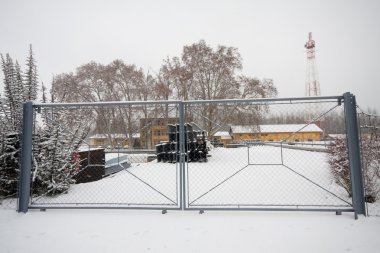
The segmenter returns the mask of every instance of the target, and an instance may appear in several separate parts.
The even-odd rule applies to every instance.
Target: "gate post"
[[[20,172],[19,185],[20,185],[19,189],[18,212],[24,212],[24,213],[28,212],[29,201],[30,197],[30,193],[32,157],[32,142],[33,120],[33,102],[29,101],[23,104],[23,122],[22,135],[21,158]]]
[[[179,159],[180,165],[180,192],[179,197],[180,195],[180,206],[181,210],[185,209],[186,202],[185,193],[186,186],[185,185],[185,157],[186,153],[185,148],[185,131],[184,127],[185,121],[184,104],[183,101],[180,101],[179,104],[179,143],[180,161]]]
[[[365,207],[364,188],[362,172],[360,152],[359,137],[358,125],[356,107],[356,100],[354,95],[348,92],[343,94],[344,98],[345,119],[346,125],[347,137],[348,151],[350,171],[352,194],[352,198],[355,215],[360,214],[365,215]]]

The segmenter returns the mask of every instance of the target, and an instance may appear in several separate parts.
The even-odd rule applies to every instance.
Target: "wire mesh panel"
[[[30,103],[24,107],[25,122],[33,122],[33,126],[29,125],[23,135],[19,207],[24,213],[28,208],[134,208],[157,209],[194,209],[297,210],[352,211],[356,214],[365,214],[364,198],[368,201],[378,199],[367,190],[364,197],[360,167],[376,173],[377,163],[365,164],[366,158],[360,164],[360,153],[356,127],[355,100],[353,94],[346,93],[336,97],[194,101],[151,101],[49,104]],[[365,173],[364,179],[368,185],[368,179]]]
[[[35,113],[35,118],[33,140],[32,194],[31,207],[38,208],[87,207],[124,208],[142,208],[175,209],[180,208],[179,195],[179,164],[177,158],[177,135],[172,136],[168,134],[168,125],[178,125],[178,105],[168,103],[163,104],[144,102],[135,103],[100,104],[75,104],[49,105],[39,104]]]
[[[264,102],[253,102],[213,101],[205,102],[189,101],[185,107],[186,121],[195,123],[206,134],[207,159],[201,162],[188,160],[186,166],[186,209],[296,209],[353,211],[350,193],[350,178],[348,164],[346,174],[339,170],[335,158],[348,157],[347,149],[339,149],[340,140],[346,142],[346,133],[343,107],[338,99],[303,100],[275,100]]]
[[[365,196],[367,208],[366,208],[368,216],[380,216],[380,116],[370,112],[359,109],[358,112],[358,117],[360,129],[361,153],[363,176],[364,180]]]

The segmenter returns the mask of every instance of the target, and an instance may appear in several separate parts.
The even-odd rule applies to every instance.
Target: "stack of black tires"
[[[185,160],[189,162],[207,162],[207,158],[208,150],[206,144],[206,137],[204,131],[197,130],[193,130],[193,126],[189,123],[184,124],[185,136]],[[170,162],[174,163],[179,161],[180,155],[180,137],[179,124],[175,125],[168,125],[167,128],[168,137],[168,142],[161,143],[156,146],[156,153],[158,162]]]

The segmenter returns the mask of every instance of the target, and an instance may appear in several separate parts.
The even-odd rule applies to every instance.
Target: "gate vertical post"
[[[180,161],[179,159],[180,165],[180,206],[182,210],[184,210],[186,206],[186,200],[185,195],[186,197],[185,190],[186,192],[185,179],[185,157],[186,153],[185,148],[185,131],[184,127],[185,121],[184,104],[183,101],[180,101],[179,104],[179,143]]]
[[[23,104],[23,116],[22,137],[21,156],[20,175],[19,182],[20,188],[19,186],[19,191],[18,212],[24,212],[24,213],[28,212],[29,201],[30,197],[30,193],[32,157],[32,142],[33,120],[33,102],[29,101]]]
[[[346,125],[347,137],[348,151],[350,171],[352,194],[352,198],[355,215],[360,214],[365,215],[365,205],[364,190],[363,177],[362,173],[360,151],[359,136],[357,116],[356,107],[356,100],[354,95],[348,92],[343,94],[344,98],[345,119]]]

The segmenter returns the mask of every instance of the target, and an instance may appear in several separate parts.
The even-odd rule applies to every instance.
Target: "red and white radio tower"
[[[306,43],[305,45],[307,56],[307,61],[306,82],[306,90],[305,95],[308,96],[319,96],[321,95],[320,86],[317,68],[315,57],[315,42],[312,38],[312,34],[313,33],[309,32],[309,39]]]

